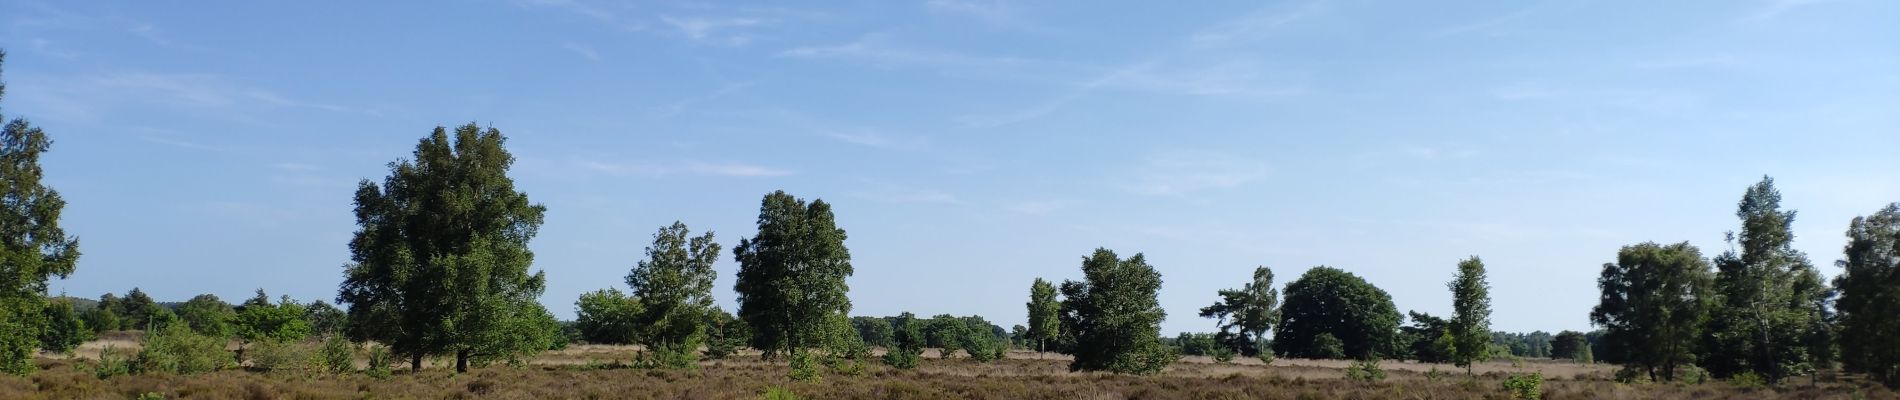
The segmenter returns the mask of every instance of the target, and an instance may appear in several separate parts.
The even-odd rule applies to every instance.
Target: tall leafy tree
[[[831,206],[822,200],[804,201],[782,191],[776,191],[763,197],[757,224],[758,233],[750,238],[742,238],[733,251],[739,265],[735,286],[739,307],[737,315],[751,327],[753,347],[765,351],[767,357],[780,352],[797,357],[807,348],[825,344],[831,318],[847,314],[851,307],[846,280],[853,272],[848,250],[844,244],[846,232],[836,226]]]
[[[1036,278],[1032,284],[1029,301],[1026,305],[1028,312],[1027,340],[1033,341],[1039,354],[1047,351],[1047,343],[1057,338],[1059,334],[1061,305],[1057,298],[1057,288],[1049,282],[1041,278]]]
[[[87,327],[75,309],[71,298],[61,297],[44,302],[43,315],[46,324],[39,337],[40,349],[45,351],[57,353],[69,353],[83,343],[94,338],[93,332]]]
[[[669,365],[676,367],[690,366],[697,358],[697,349],[704,341],[706,334],[706,315],[713,307],[712,289],[716,273],[713,267],[721,249],[712,232],[696,237],[689,237],[689,228],[678,221],[655,232],[653,243],[646,249],[647,259],[638,262],[625,280],[642,306],[636,323],[646,331],[637,337],[647,349],[660,353]]]
[[[1249,357],[1255,356],[1259,350],[1259,342],[1265,338],[1265,334],[1278,319],[1278,290],[1272,287],[1274,276],[1271,270],[1263,265],[1253,271],[1252,280],[1239,289],[1225,289],[1218,291],[1221,301],[1200,309],[1200,316],[1204,318],[1215,318],[1220,331],[1215,337],[1222,345]]]
[[[1553,338],[1550,358],[1578,361],[1582,363],[1589,352],[1589,344],[1584,333],[1566,330],[1560,332]]]
[[[1837,304],[1842,367],[1848,371],[1866,373],[1889,386],[1900,387],[1900,338],[1900,203],[1892,203],[1870,216],[1857,217],[1851,222],[1846,234],[1849,240],[1844,249],[1844,258],[1836,264],[1844,270],[1833,282],[1840,294]]]
[[[526,194],[517,190],[507,172],[514,161],[499,130],[468,124],[452,130],[440,126],[418,143],[411,159],[390,163],[390,173],[380,185],[366,179],[358,185],[354,205],[359,228],[351,242],[351,262],[347,264],[337,301],[348,306],[353,338],[387,343],[395,353],[410,357],[411,369],[419,369],[423,356],[453,353],[458,371],[465,371],[471,361],[480,364],[499,359],[513,359],[545,349],[554,335],[538,331],[551,325],[552,316],[535,301],[544,289],[544,273],[529,271],[534,256],[527,246],[542,224],[545,207],[530,202]]]
[[[1400,316],[1392,302],[1389,294],[1354,274],[1333,267],[1319,266],[1309,270],[1286,286],[1284,300],[1273,346],[1275,352],[1284,356],[1304,358],[1378,358],[1395,354]],[[1338,343],[1337,352],[1331,343]]]
[[[926,345],[926,339],[921,325],[912,313],[904,312],[893,320],[893,347],[888,349],[884,359],[887,365],[901,369],[912,369],[916,367],[919,357]]]
[[[44,173],[39,158],[50,149],[52,142],[46,133],[23,118],[8,120],[0,113],[0,129],[0,373],[24,375],[33,369],[31,357],[40,345],[38,338],[49,322],[43,314],[48,279],[55,276],[64,279],[72,274],[79,256],[78,240],[67,235],[58,224],[65,202],[58,192],[41,183]],[[0,98],[4,98],[5,84],[0,80]],[[0,50],[0,64],[4,64],[5,52]]]
[[[1060,290],[1066,300],[1062,303],[1061,316],[1065,324],[1072,327],[1077,344],[1070,370],[1075,371],[1091,371],[1104,370],[1118,373],[1141,374],[1158,373],[1179,356],[1160,342],[1160,323],[1167,317],[1156,297],[1162,283],[1161,275],[1139,253],[1123,260],[1110,250],[1099,248],[1082,261],[1083,281],[1063,281]]]
[[[1813,371],[1816,361],[1825,361],[1831,346],[1811,342],[1825,339],[1826,306],[1830,296],[1817,269],[1811,265],[1806,255],[1792,247],[1794,237],[1791,227],[1797,213],[1781,210],[1781,196],[1770,177],[1765,177],[1745,192],[1735,214],[1742,222],[1740,234],[1730,236],[1740,249],[1731,249],[1716,257],[1714,263],[1717,269],[1716,288],[1722,299],[1708,327],[1701,365],[1720,377],[1751,370],[1773,382],[1790,375]]]
[[[1485,267],[1479,257],[1473,256],[1458,263],[1458,271],[1454,280],[1447,284],[1453,295],[1454,314],[1450,321],[1449,328],[1455,344],[1452,353],[1452,361],[1456,365],[1465,367],[1470,376],[1474,363],[1489,360],[1491,342],[1489,285],[1486,279]]]
[[[1603,328],[1605,332],[1600,340],[1606,347],[1615,351],[1615,358],[1646,373],[1651,380],[1674,380],[1679,366],[1694,364],[1696,342],[1715,300],[1710,267],[1697,248],[1685,242],[1668,245],[1647,242],[1623,247],[1618,253],[1616,262],[1604,264],[1598,282],[1601,293],[1599,304],[1593,308],[1590,316],[1593,324]]]
[[[230,325],[236,314],[232,306],[211,294],[201,294],[192,298],[179,307],[177,313],[179,319],[195,332],[207,336],[227,338],[231,335]]]

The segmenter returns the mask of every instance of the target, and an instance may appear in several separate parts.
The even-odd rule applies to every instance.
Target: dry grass
[[[266,373],[231,370],[195,376],[120,376],[102,380],[92,376],[89,359],[41,359],[42,371],[30,378],[0,377],[0,399],[122,399],[155,392],[170,398],[323,399],[392,398],[485,398],[508,399],[570,398],[657,399],[757,399],[766,388],[785,387],[807,399],[1291,399],[1348,398],[1459,399],[1506,397],[1499,385],[1505,371],[1517,372],[1509,363],[1495,362],[1479,366],[1480,375],[1470,378],[1448,366],[1394,362],[1383,363],[1391,378],[1374,384],[1343,380],[1343,362],[1316,360],[1278,360],[1271,366],[1260,366],[1257,359],[1221,364],[1198,358],[1187,359],[1157,377],[1067,372],[1065,357],[1024,352],[1011,353],[1009,359],[985,364],[962,358],[944,360],[928,357],[917,370],[896,370],[874,365],[863,376],[826,375],[821,383],[794,383],[785,378],[785,364],[761,362],[755,357],[703,362],[699,369],[679,371],[597,368],[604,363],[630,360],[639,349],[627,346],[578,346],[544,355],[525,368],[490,367],[459,375],[439,367],[378,381],[358,373],[344,376]],[[1522,371],[1546,371],[1546,399],[1855,398],[1897,398],[1890,390],[1855,380],[1832,380],[1813,387],[1802,384],[1769,389],[1747,389],[1719,383],[1627,385],[1605,380],[1610,367],[1551,362],[1526,362]],[[1435,367],[1446,374],[1434,380],[1425,373]]]

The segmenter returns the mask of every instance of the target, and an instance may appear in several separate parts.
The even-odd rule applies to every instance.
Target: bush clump
[[[1353,361],[1346,370],[1346,378],[1350,380],[1366,382],[1373,382],[1385,379],[1387,375],[1380,367],[1380,361],[1376,359],[1363,360]]]
[[[1543,379],[1540,373],[1532,373],[1530,374],[1522,374],[1512,375],[1506,378],[1502,384],[1504,388],[1514,399],[1537,400],[1541,398],[1542,391],[1541,386]]]
[[[196,334],[183,324],[168,324],[143,338],[143,347],[133,367],[133,372],[141,374],[152,373],[195,374],[215,371],[228,365],[232,359],[232,354],[225,349],[228,342],[224,339]]]
[[[346,374],[354,371],[354,354],[355,346],[341,335],[332,334],[325,342],[320,351],[322,359],[322,365],[326,372],[333,374]]]

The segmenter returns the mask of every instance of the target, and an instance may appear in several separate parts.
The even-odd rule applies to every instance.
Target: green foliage
[[[282,297],[276,304],[271,303],[266,293],[260,288],[254,297],[244,303],[236,313],[231,326],[234,334],[247,343],[254,342],[277,341],[277,342],[302,340],[310,335],[312,330],[308,322],[304,319],[305,311],[303,305],[291,300],[288,296]]]
[[[1768,382],[1763,376],[1753,371],[1745,371],[1730,376],[1726,381],[1731,385],[1744,388],[1758,388],[1765,387]]]
[[[1285,356],[1303,358],[1377,358],[1394,353],[1400,316],[1387,293],[1353,274],[1335,268],[1320,266],[1309,270],[1298,279],[1287,284],[1274,344],[1275,353]],[[1320,340],[1322,336],[1330,336],[1340,344],[1337,350],[1328,346],[1330,342]]]
[[[1489,285],[1486,281],[1484,264],[1476,255],[1460,262],[1455,279],[1447,284],[1453,294],[1454,314],[1449,323],[1449,333],[1452,338],[1451,360],[1455,365],[1467,368],[1468,375],[1472,373],[1472,364],[1490,359],[1491,342]]]
[[[698,349],[706,337],[706,312],[713,307],[711,291],[716,274],[713,265],[719,256],[720,248],[711,232],[689,239],[689,231],[686,225],[677,221],[670,226],[661,228],[654,236],[654,242],[646,249],[647,259],[638,262],[626,279],[640,305],[640,312],[634,319],[643,330],[635,339],[664,361],[662,365],[677,368],[693,366],[698,357]]]
[[[1713,302],[1712,281],[1708,265],[1697,248],[1685,242],[1665,246],[1650,242],[1623,247],[1618,253],[1617,262],[1604,264],[1598,282],[1601,293],[1600,302],[1591,312],[1592,323],[1605,329],[1602,340],[1607,348],[1615,349],[1625,363],[1641,370],[1649,381],[1674,379],[1677,366],[1693,363],[1697,336]]]
[[[1791,228],[1796,212],[1780,210],[1781,197],[1771,178],[1765,177],[1745,192],[1735,214],[1742,222],[1741,232],[1729,236],[1738,249],[1725,252],[1713,260],[1717,270],[1715,288],[1721,299],[1707,325],[1703,348],[1709,350],[1697,361],[1717,376],[1727,376],[1745,371],[1753,371],[1774,382],[1791,375],[1809,372],[1818,364],[1831,362],[1831,345],[1826,324],[1829,294],[1818,271],[1809,262],[1806,255],[1792,247],[1794,237]]]
[[[344,336],[337,334],[331,334],[325,340],[320,352],[323,367],[326,372],[333,374],[346,374],[354,371],[354,355],[355,345],[347,340]]]
[[[1181,332],[1174,340],[1174,344],[1184,356],[1210,356],[1218,349],[1223,347],[1215,341],[1215,335],[1210,333],[1197,333]]]
[[[818,382],[822,379],[813,356],[807,350],[801,349],[796,349],[791,351],[790,360],[790,370],[787,376],[792,380],[800,382]]]
[[[1345,372],[1346,379],[1354,381],[1367,382],[1369,383],[1383,380],[1387,377],[1387,373],[1380,367],[1380,361],[1377,359],[1367,359],[1363,360],[1355,360],[1351,362]]]
[[[1414,311],[1408,311],[1409,324],[1401,327],[1398,336],[1400,351],[1405,358],[1430,363],[1444,363],[1450,361],[1452,350],[1456,344],[1450,333],[1449,322],[1445,319]]]
[[[894,321],[893,347],[887,349],[884,359],[886,364],[899,369],[912,369],[916,367],[920,356],[924,349],[926,341],[921,325],[912,313],[904,312]]]
[[[557,326],[535,299],[544,291],[545,274],[529,271],[534,257],[528,246],[544,219],[545,206],[531,203],[525,193],[517,191],[507,173],[515,158],[504,148],[505,139],[499,131],[470,123],[453,130],[437,127],[417,144],[413,159],[390,163],[390,173],[380,186],[369,180],[360,181],[355,197],[355,213],[359,227],[350,244],[351,256],[337,300],[347,305],[352,339],[384,343],[415,361],[429,355],[454,354],[458,372],[466,370],[468,364],[525,357],[551,347]]]
[[[1343,359],[1347,358],[1347,352],[1344,342],[1334,336],[1330,333],[1321,333],[1314,337],[1312,345],[1309,348],[1311,352],[1310,355],[1315,358],[1330,359]]]
[[[1502,383],[1503,387],[1514,399],[1537,400],[1541,398],[1542,394],[1542,384],[1544,380],[1541,373],[1532,373],[1528,374],[1513,374],[1506,378]]]
[[[1041,278],[1036,278],[1032,284],[1029,303],[1026,303],[1029,325],[1026,332],[1027,340],[1034,342],[1038,352],[1046,352],[1048,343],[1059,337],[1061,305],[1057,298],[1057,288],[1049,282]]]
[[[160,306],[150,297],[139,288],[135,287],[119,302],[118,314],[122,317],[122,329],[156,331],[175,316],[167,309]]]
[[[32,355],[42,345],[40,337],[50,321],[43,317],[47,280],[52,277],[65,278],[73,274],[79,255],[77,238],[69,238],[58,224],[65,202],[58,192],[42,184],[43,171],[39,158],[51,148],[52,140],[41,130],[20,117],[8,121],[0,114],[4,127],[0,127],[0,373],[24,375],[33,370]],[[0,81],[0,97],[4,97],[5,85]],[[4,64],[5,53],[0,50],[0,64]],[[57,348],[63,343],[53,343]]]
[[[322,359],[317,348],[302,342],[267,340],[257,343],[245,353],[250,363],[249,368],[253,370],[269,372],[274,371],[298,373],[314,372],[322,368]]]
[[[1846,234],[1849,240],[1843,251],[1845,257],[1836,264],[1844,270],[1832,283],[1841,295],[1836,305],[1839,315],[1839,345],[1843,370],[1865,373],[1891,387],[1900,387],[1900,345],[1900,316],[1893,310],[1900,310],[1900,203],[1892,203],[1870,216],[1857,217],[1851,222]]]
[[[1062,304],[1060,315],[1064,325],[1072,328],[1077,343],[1070,366],[1071,371],[1094,371],[1101,370],[1130,374],[1157,374],[1180,356],[1159,341],[1159,326],[1166,316],[1156,297],[1162,283],[1161,274],[1145,261],[1145,256],[1139,253],[1124,260],[1106,248],[1098,248],[1082,262],[1083,281],[1064,281],[1059,288],[1065,300]]]
[[[216,337],[229,337],[233,330],[230,325],[236,317],[234,309],[214,295],[201,293],[177,308],[176,314],[182,322],[195,332],[204,335]]]
[[[94,375],[98,378],[102,380],[108,379],[114,376],[119,376],[131,374],[134,365],[133,360],[120,353],[112,345],[108,345],[100,351],[99,358],[99,363],[94,370]]]
[[[43,328],[39,336],[39,349],[56,353],[69,353],[86,341],[93,339],[93,332],[88,328],[75,310],[71,299],[62,298],[43,302],[42,313]]]
[[[143,374],[158,373],[185,374],[195,374],[215,371],[224,367],[232,360],[231,353],[225,350],[226,339],[201,335],[194,332],[182,324],[170,324],[155,331],[148,332],[141,342],[143,347],[138,356],[133,369],[135,373]]]
[[[121,330],[121,320],[117,311],[119,307],[119,300],[112,294],[108,293],[101,296],[100,301],[92,308],[82,312],[81,317],[87,327],[91,329],[95,334],[107,331]]]
[[[1260,351],[1255,345],[1278,320],[1278,290],[1273,288],[1274,275],[1266,266],[1258,266],[1253,273],[1253,279],[1240,289],[1224,289],[1219,291],[1222,300],[1199,310],[1202,318],[1215,318],[1220,331],[1219,337],[1224,348],[1250,356]]]
[[[822,200],[814,200],[809,203],[777,190],[762,199],[755,237],[741,239],[733,251],[739,265],[735,287],[739,304],[738,317],[751,327],[753,347],[770,352],[777,351],[794,352],[825,340],[827,320],[848,313],[851,307],[846,280],[853,273],[848,250],[844,244],[846,233],[837,227],[830,205]]]
[[[706,314],[708,335],[706,356],[711,359],[725,359],[736,353],[737,349],[748,341],[750,336],[747,326],[734,316],[715,306],[711,311]]]
[[[1565,330],[1558,333],[1551,342],[1552,346],[1549,358],[1569,360],[1588,363],[1585,358],[1590,356],[1590,347],[1586,335],[1581,332]]]
[[[314,335],[323,335],[327,336],[344,334],[347,329],[348,317],[342,310],[322,300],[317,300],[306,306],[304,319],[308,322]]]
[[[859,316],[851,318],[851,323],[862,341],[867,345],[885,347],[894,347],[892,323],[882,318]]]
[[[577,317],[575,324],[582,341],[599,344],[633,344],[638,331],[637,318],[644,313],[638,299],[627,296],[614,287],[582,294],[577,302]]]
[[[789,389],[781,387],[768,387],[763,393],[761,397],[764,400],[796,400],[800,397],[797,396]]]
[[[392,355],[386,346],[378,345],[371,345],[367,359],[367,364],[363,372],[368,376],[375,379],[387,379],[392,375],[391,370],[391,365],[394,361]]]
[[[139,394],[136,398],[136,400],[165,400],[165,396],[163,394],[155,392],[146,392]]]

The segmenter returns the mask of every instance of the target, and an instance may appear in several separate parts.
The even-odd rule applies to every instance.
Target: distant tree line
[[[754,236],[741,238],[730,254],[739,265],[734,286],[738,308],[731,314],[713,304],[714,264],[723,250],[711,231],[695,236],[683,222],[661,227],[625,276],[626,291],[609,287],[579,296],[576,321],[560,323],[537,301],[546,283],[529,248],[548,210],[517,189],[508,173],[514,161],[499,130],[472,125],[436,128],[417,143],[410,157],[390,163],[382,181],[362,180],[353,195],[357,225],[336,303],[300,302],[263,293],[235,305],[208,294],[175,304],[159,304],[139,289],[91,300],[48,295],[46,280],[74,273],[80,242],[58,226],[65,200],[43,183],[39,159],[53,144],[45,132],[22,119],[0,120],[0,269],[0,373],[27,374],[38,350],[67,351],[104,330],[144,330],[150,334],[141,362],[175,371],[214,369],[246,360],[246,352],[317,336],[348,361],[348,345],[374,342],[419,370],[425,357],[452,357],[457,371],[495,362],[515,363],[571,341],[641,344],[641,365],[691,369],[701,357],[726,358],[744,345],[771,359],[788,359],[793,379],[816,380],[821,367],[837,373],[862,373],[874,345],[887,349],[882,361],[898,368],[915,367],[926,346],[942,349],[939,357],[993,361],[1012,347],[1073,355],[1070,370],[1157,373],[1183,355],[1368,359],[1393,358],[1471,366],[1494,357],[1550,358],[1623,364],[1626,379],[1671,380],[1700,376],[1754,378],[1774,382],[1831,368],[1869,375],[1892,386],[1900,381],[1900,262],[1900,202],[1849,222],[1840,275],[1828,283],[1805,254],[1792,248],[1794,211],[1781,209],[1781,195],[1767,176],[1746,190],[1734,213],[1742,227],[1729,235],[1729,248],[1711,257],[1686,242],[1624,245],[1598,275],[1599,303],[1588,313],[1595,332],[1493,332],[1486,266],[1477,255],[1458,261],[1446,286],[1453,308],[1446,318],[1412,311],[1401,315],[1388,293],[1351,272],[1326,266],[1313,267],[1277,290],[1272,270],[1259,266],[1238,288],[1221,290],[1197,315],[1214,320],[1215,332],[1163,338],[1158,328],[1167,315],[1156,300],[1163,278],[1142,253],[1125,258],[1103,247],[1081,258],[1079,280],[1032,281],[1025,324],[1006,330],[978,316],[852,317],[846,280],[854,271],[844,229],[838,228],[831,204],[776,191],[762,197]],[[222,353],[221,340],[240,343],[233,361],[154,353],[164,349],[203,348]]]

